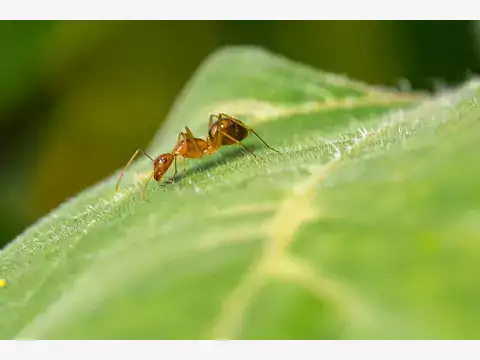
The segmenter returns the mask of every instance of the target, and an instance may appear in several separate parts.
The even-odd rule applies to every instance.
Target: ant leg
[[[184,168],[182,174],[183,178],[184,177],[186,176],[187,166],[187,159],[186,157],[182,158],[184,159]]]
[[[119,178],[116,185],[116,192],[118,192],[118,188],[120,183],[123,178],[125,172],[132,162],[141,151],[145,156],[147,156],[153,163],[154,161],[154,160],[151,156],[146,153],[141,149],[137,149],[136,151],[126,165]]]
[[[175,156],[174,159],[174,174],[172,178],[173,180],[177,174],[177,156]]]
[[[175,168],[174,175],[170,178],[166,179],[166,182],[171,183],[175,183],[174,179],[177,173],[177,157],[175,154],[174,158],[174,162]],[[184,133],[182,131],[180,134],[179,132],[177,139],[177,143],[179,143]]]
[[[266,143],[252,128],[246,125],[242,122],[237,119],[234,118],[223,113],[221,113],[220,116],[224,117],[231,121],[232,121],[246,129],[246,130],[251,132],[255,135],[270,149],[278,153],[280,153],[279,151],[273,148]]]
[[[188,139],[187,141],[188,134],[182,132],[181,135],[183,137],[185,145],[185,155],[183,156],[184,164],[184,168],[182,172],[182,176],[185,177],[186,175],[187,166],[187,162],[186,157],[188,153]],[[186,127],[188,130],[186,131],[189,131],[190,130]]]
[[[166,182],[173,183],[174,183],[174,179],[177,173],[177,156],[175,156],[174,159],[174,175],[170,178],[166,180]]]
[[[154,173],[152,171],[152,174],[151,174],[146,182],[146,183],[142,191],[142,199],[145,200],[146,198],[146,192],[148,188],[148,185],[153,177]]]
[[[223,144],[222,143],[222,135],[228,135],[223,131],[221,129],[217,124],[217,131],[214,137],[214,145],[216,148],[220,148]],[[218,120],[219,119],[221,118],[217,116]]]
[[[217,119],[216,120],[217,123],[219,117],[215,114],[210,114],[209,119],[207,133],[206,141],[208,145],[208,154],[211,155],[217,151],[221,146],[221,141],[219,145],[218,141],[218,134],[215,136],[211,136],[211,130],[213,126],[214,122],[213,119]]]
[[[213,121],[214,118],[218,119],[218,115],[213,114],[209,116],[209,121],[208,128],[210,129],[213,125],[214,122]]]
[[[192,132],[187,125],[186,127],[185,125],[186,132],[187,133],[185,133],[187,137],[191,139],[195,139],[195,137]]]
[[[215,137],[215,146],[219,148],[223,145],[222,140],[222,135],[229,135],[223,131],[217,126],[217,133]],[[222,118],[230,119],[231,118],[227,115],[223,113],[220,113],[216,116],[219,122],[220,121],[222,120]],[[239,142],[235,140],[237,139],[232,139],[236,142]],[[231,139],[233,138],[226,136]]]
[[[185,155],[188,154],[188,139],[189,137],[187,133],[181,132],[179,136],[183,137],[183,139],[185,146]]]
[[[251,150],[240,141],[239,141],[226,133],[222,131],[220,131],[220,134],[240,145],[246,149],[249,152],[256,158],[256,156],[253,152],[252,150]]]

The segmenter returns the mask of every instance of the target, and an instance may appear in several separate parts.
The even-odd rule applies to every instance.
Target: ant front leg
[[[166,182],[171,183],[175,183],[174,179],[177,173],[177,156],[174,156],[174,175],[170,178],[166,179]]]
[[[184,177],[186,176],[187,168],[187,159],[186,157],[182,158],[184,159],[184,168],[182,172],[182,176]]]
[[[185,146],[184,151],[185,151],[183,155],[184,168],[182,172],[182,176],[184,177],[186,176],[187,166],[187,161],[186,159],[188,155],[188,140],[189,134],[185,133],[181,132],[183,133],[180,133],[179,137],[183,137],[184,145]],[[191,135],[193,139],[193,135],[188,127],[186,127],[187,132],[191,134]]]
[[[182,172],[182,176],[184,177],[186,176],[187,166],[187,162],[186,158],[188,154],[188,138],[187,140],[188,135],[185,133],[181,133],[181,134],[183,137],[185,145],[185,153],[183,157],[184,167],[184,168]],[[187,131],[189,131],[190,133],[190,131],[186,126]],[[193,137],[193,134],[192,135]]]
[[[166,180],[166,182],[171,183],[175,183],[174,179],[177,173],[177,155],[175,155],[174,158],[174,175],[170,178]],[[183,132],[182,132],[178,134],[177,139],[177,144],[179,144],[183,135]]]

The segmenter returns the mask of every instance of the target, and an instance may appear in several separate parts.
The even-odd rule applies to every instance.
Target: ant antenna
[[[126,165],[119,178],[116,185],[116,192],[118,192],[118,190],[120,183],[123,178],[125,172],[132,162],[140,152],[144,154],[146,156],[153,162],[154,162],[154,159],[149,155],[141,149],[137,149],[136,151]]]

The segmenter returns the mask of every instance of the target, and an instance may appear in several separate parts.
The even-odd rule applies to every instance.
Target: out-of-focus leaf
[[[0,37],[2,40],[0,46],[0,122],[7,119],[7,116],[2,116],[4,111],[8,109],[19,105],[31,92],[35,90],[36,84],[39,78],[39,63],[41,56],[41,51],[42,41],[45,35],[51,28],[53,23],[48,21],[36,22],[0,21]]]

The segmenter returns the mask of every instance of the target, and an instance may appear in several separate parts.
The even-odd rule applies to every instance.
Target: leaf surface
[[[164,126],[154,138],[148,152],[153,156],[170,151],[184,126],[189,126],[197,137],[206,137],[209,113],[224,112],[237,117],[255,129],[279,154],[268,149],[253,135],[244,142],[259,156],[256,160],[237,146],[225,147],[209,158],[188,160],[188,175],[174,184],[150,184],[147,202],[140,198],[141,187],[151,171],[151,163],[146,157],[136,162],[127,173],[118,195],[113,191],[119,172],[75,197],[25,231],[0,253],[0,276],[9,282],[0,292],[0,334],[1,338],[174,339],[231,338],[265,339],[478,338],[480,288],[475,275],[479,273],[480,167],[476,166],[480,117],[477,101],[479,83],[474,79],[462,87],[432,98],[375,87],[308,68],[255,48],[227,48],[211,56],[198,70],[174,106]]]

